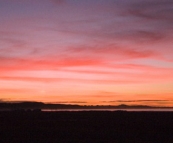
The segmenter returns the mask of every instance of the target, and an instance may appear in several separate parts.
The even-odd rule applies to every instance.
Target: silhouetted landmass
[[[1,110],[6,109],[12,110],[27,109],[143,109],[160,108],[172,108],[170,107],[160,107],[144,106],[140,105],[130,106],[122,104],[117,106],[106,106],[102,105],[92,106],[85,106],[77,105],[57,104],[47,104],[40,102],[25,102],[13,103],[5,102],[1,102],[0,104],[0,108]]]
[[[173,112],[126,112],[116,111],[112,112],[108,111],[98,111],[64,112],[27,112],[23,111],[19,112],[7,112],[3,111],[5,112],[0,112],[0,143],[29,143],[34,142],[43,143],[41,142],[50,143],[113,143],[173,143]]]

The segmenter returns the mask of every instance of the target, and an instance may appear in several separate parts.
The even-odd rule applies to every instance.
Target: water
[[[171,109],[172,108],[168,109],[162,109],[164,108],[160,109],[162,108],[158,109],[160,108],[156,109],[43,109],[40,111],[49,112],[54,112],[69,111],[73,112],[80,111],[122,111],[133,112],[137,112],[146,111],[149,112],[147,111],[154,112],[173,112],[173,108]]]
[[[120,111],[135,112],[173,112],[173,108],[157,108],[155,109],[41,109],[41,111],[46,112],[59,112],[66,111],[75,112],[79,111],[77,112],[84,111],[113,111],[111,112],[116,111]],[[14,111],[16,110],[6,109],[0,109],[0,111]],[[22,110],[20,111],[24,111],[26,110]]]

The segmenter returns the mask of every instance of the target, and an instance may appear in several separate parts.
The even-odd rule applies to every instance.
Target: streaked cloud
[[[120,102],[121,104],[121,102],[125,103],[132,102],[161,102],[159,101],[164,102],[166,102],[173,101],[173,100],[117,100],[113,101],[102,101],[105,102]]]

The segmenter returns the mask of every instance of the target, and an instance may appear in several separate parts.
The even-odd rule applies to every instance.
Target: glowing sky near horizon
[[[0,0],[0,101],[37,101],[58,103],[79,104],[94,105],[98,104],[103,105],[132,104],[152,105],[163,106],[173,106],[173,0],[88,0]]]

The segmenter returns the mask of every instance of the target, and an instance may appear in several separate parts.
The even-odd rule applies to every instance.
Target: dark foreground
[[[11,142],[20,143],[30,143],[34,142],[41,143],[39,142],[52,143],[56,142],[59,143],[156,143],[173,143],[173,112],[107,112],[100,111],[94,112],[55,112],[27,112],[21,111],[19,112],[0,112],[0,143],[13,143]]]

